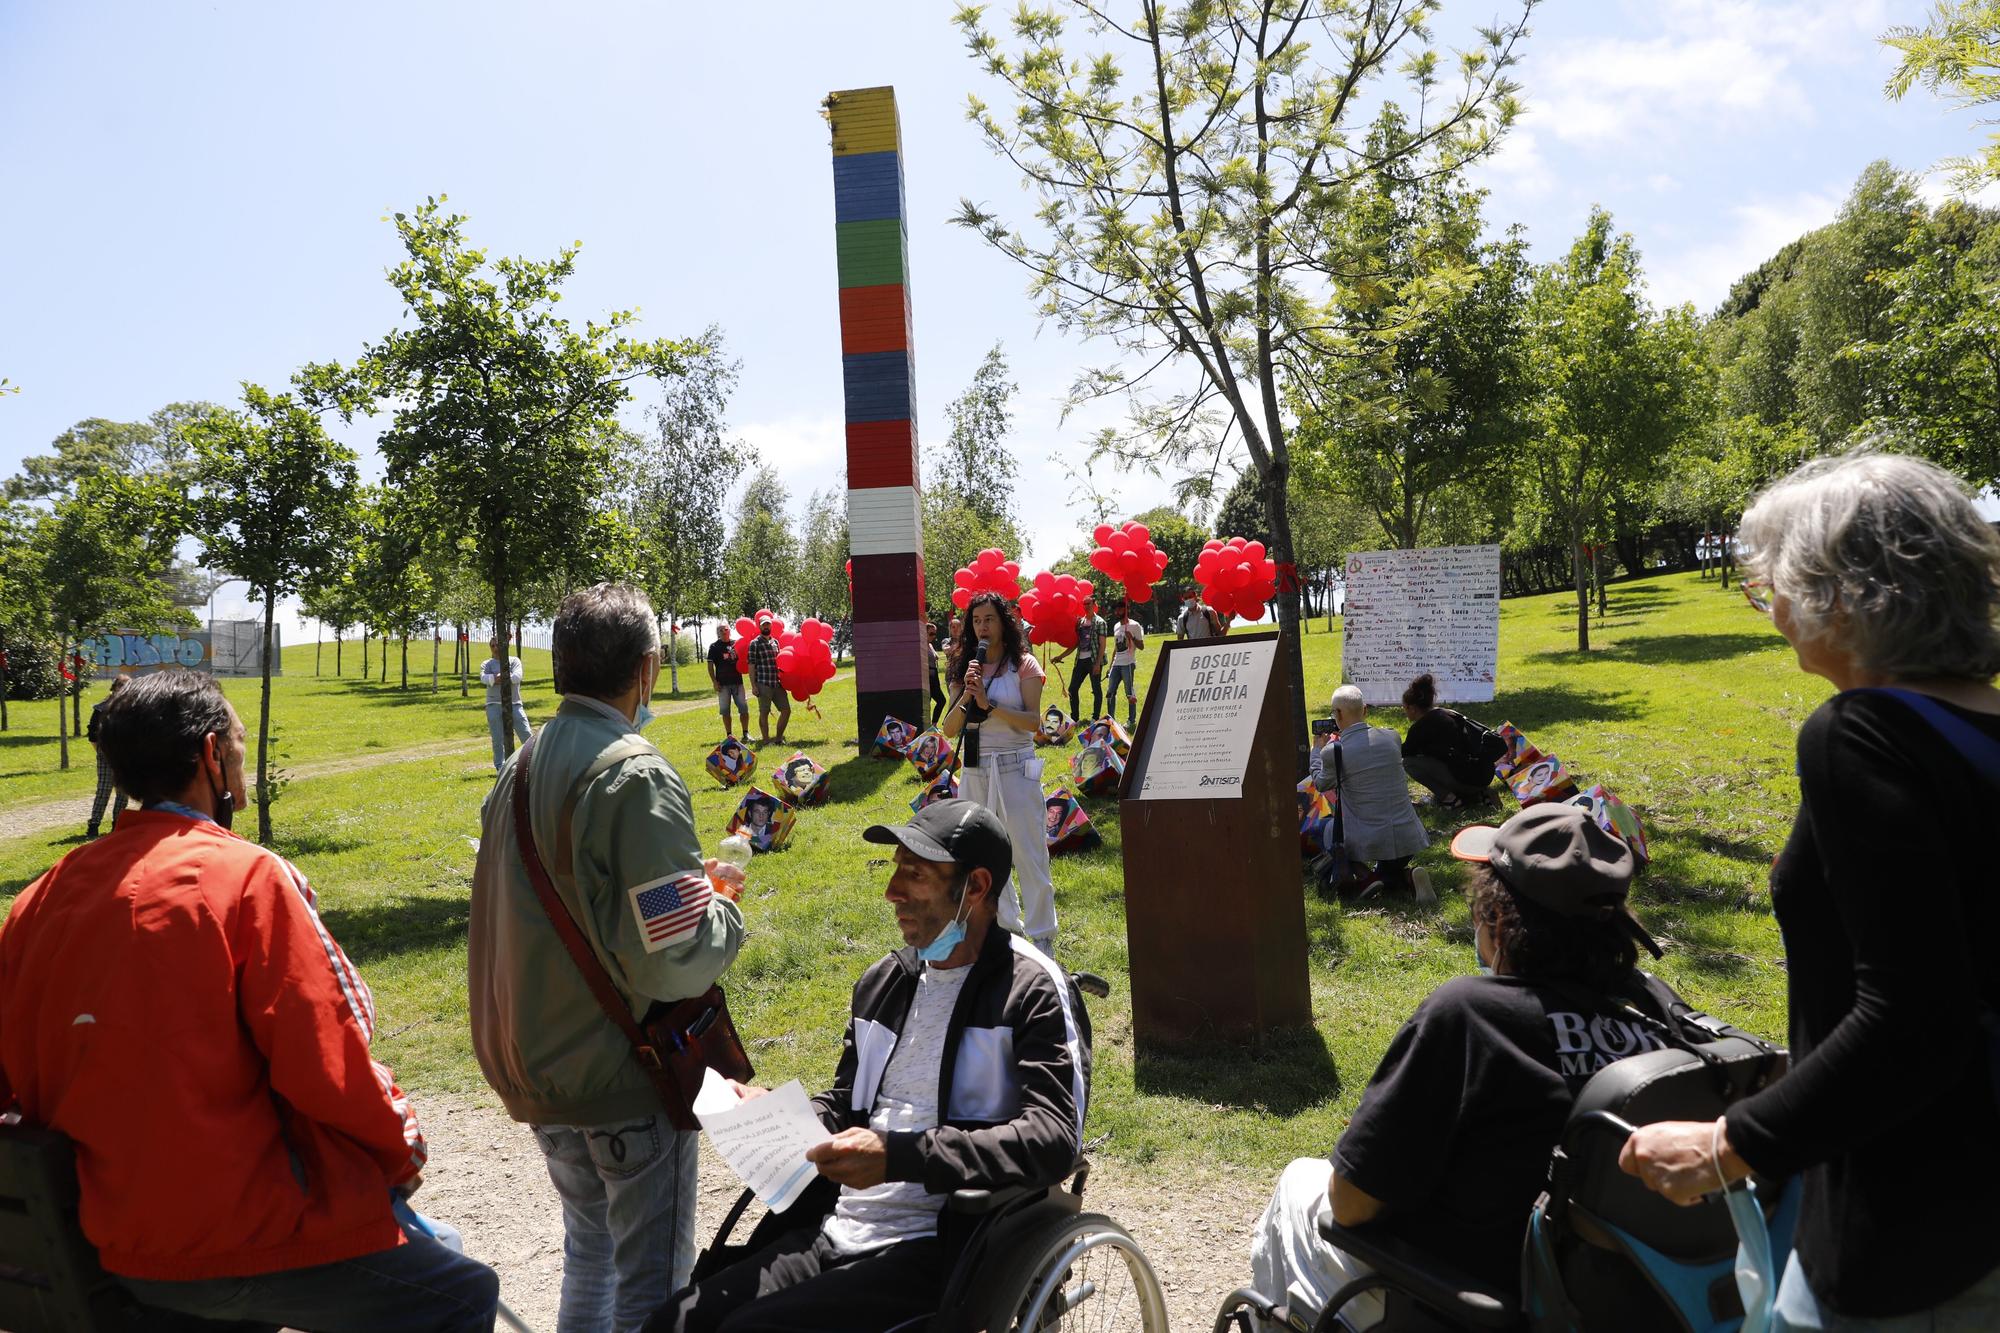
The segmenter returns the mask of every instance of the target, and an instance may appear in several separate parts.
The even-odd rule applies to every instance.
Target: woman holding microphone
[[[1034,656],[1026,651],[1021,632],[1002,596],[983,591],[970,599],[959,640],[951,653],[952,697],[940,728],[947,737],[961,737],[961,795],[992,810],[1009,830],[1014,866],[1006,892],[999,899],[999,921],[1004,929],[1027,935],[1042,952],[1052,956],[1057,923],[1045,832],[1040,759],[1034,754],[1033,734],[1039,724],[1044,673]]]

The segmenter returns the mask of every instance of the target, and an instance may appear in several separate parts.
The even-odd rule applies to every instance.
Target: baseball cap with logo
[[[1460,830],[1451,843],[1451,854],[1458,859],[1487,864],[1501,884],[1518,896],[1565,918],[1616,922],[1628,930],[1654,957],[1662,956],[1661,949],[1627,909],[1627,899],[1637,860],[1625,842],[1601,828],[1584,808],[1561,803],[1541,803],[1523,810],[1499,826],[1473,825]]]
[[[926,804],[908,823],[894,826],[873,825],[863,831],[864,840],[874,844],[899,845],[924,860],[955,864],[965,870],[984,868],[991,874],[997,894],[1012,869],[1012,845],[1005,827],[993,812],[975,801],[959,798]]]

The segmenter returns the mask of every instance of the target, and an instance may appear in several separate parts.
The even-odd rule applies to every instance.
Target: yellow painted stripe
[[[899,150],[900,143],[898,120],[893,88],[880,87],[834,92],[827,99],[827,117],[831,126],[834,154],[838,156]]]

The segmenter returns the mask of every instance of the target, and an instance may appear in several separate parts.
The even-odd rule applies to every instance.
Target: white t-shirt
[[[986,667],[986,691],[989,704],[1027,712],[1023,688],[1024,680],[1045,681],[1045,673],[1032,653],[1023,652],[1018,670],[1004,664],[996,667],[989,662]],[[990,717],[981,723],[982,753],[1032,747],[1034,727],[1021,728],[995,717]]]
[[[487,688],[486,703],[501,703],[500,674],[503,668],[497,659],[490,658],[481,664],[480,679]],[[505,669],[515,685],[514,698],[520,700],[520,687],[524,677],[523,665],[519,658],[510,655],[506,660]]]
[[[1144,632],[1137,622],[1122,622],[1112,628],[1115,650],[1110,660],[1113,666],[1136,664],[1136,651],[1144,645]]]
[[[918,978],[917,993],[882,1077],[868,1125],[877,1134],[934,1129],[940,1122],[939,1096],[943,1054],[950,1018],[971,966],[945,969],[926,966]],[[824,1225],[824,1232],[838,1254],[856,1254],[936,1234],[938,1216],[948,1196],[928,1193],[920,1182],[888,1182],[865,1189],[842,1187],[836,1207]]]

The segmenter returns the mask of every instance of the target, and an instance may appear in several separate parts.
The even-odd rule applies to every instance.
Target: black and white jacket
[[[920,1182],[929,1193],[1020,1184],[1046,1186],[1061,1182],[1079,1158],[1090,1077],[1090,1028],[1081,998],[1059,966],[1025,941],[994,925],[990,929],[950,1017],[940,1071],[941,1124],[929,1130],[888,1134],[887,1180]],[[833,1086],[813,1100],[824,1124],[831,1130],[867,1126],[881,1081],[911,1007],[922,965],[911,947],[884,957],[858,980]]]

